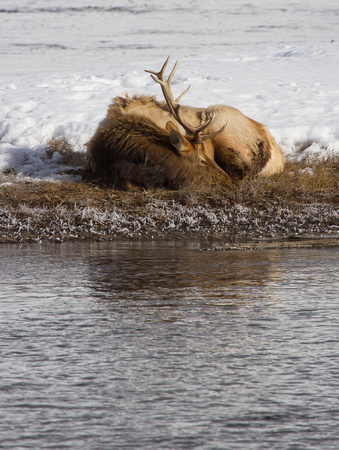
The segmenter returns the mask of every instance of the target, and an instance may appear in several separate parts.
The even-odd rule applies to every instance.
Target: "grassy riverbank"
[[[136,192],[128,192],[77,182],[55,182],[21,178],[9,173],[0,176],[0,242],[28,242],[78,240],[92,239],[109,240],[120,238],[182,237],[188,236],[219,240],[228,243],[258,239],[282,239],[290,237],[315,237],[323,235],[339,236],[339,188],[338,184],[339,162],[334,160],[324,162],[302,163],[287,163],[284,172],[268,179],[258,178],[244,180],[232,191],[226,191],[219,188],[201,189],[186,189],[179,191],[170,191],[161,189]]]

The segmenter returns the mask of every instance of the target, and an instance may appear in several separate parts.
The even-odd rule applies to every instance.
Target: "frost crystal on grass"
[[[52,211],[42,208],[32,208],[26,205],[21,205],[15,210],[10,207],[0,208],[0,239],[10,238],[16,241],[29,241],[77,239],[128,237],[180,235],[198,235],[203,236],[212,235],[217,238],[232,239],[250,237],[299,235],[303,233],[321,233],[325,228],[327,233],[339,233],[338,212],[324,205],[316,205],[300,207],[299,213],[286,209],[271,208],[269,212],[264,213],[255,209],[243,208],[238,205],[213,209],[206,206],[193,207],[178,204],[172,205],[165,201],[159,200],[157,205],[153,204],[147,206],[137,212],[117,208],[110,212],[88,207],[71,210],[64,207],[57,207]]]

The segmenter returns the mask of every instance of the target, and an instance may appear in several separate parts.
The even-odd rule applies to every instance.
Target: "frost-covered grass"
[[[276,205],[270,205],[267,209],[245,208],[240,205],[226,206],[213,209],[207,205],[195,207],[156,199],[133,212],[120,207],[103,210],[86,207],[76,207],[72,210],[58,206],[51,210],[23,205],[15,209],[9,206],[0,208],[1,223],[0,228],[0,242],[15,242],[52,240],[54,241],[94,239],[103,240],[121,237],[128,238],[176,236],[197,236],[203,238],[221,239],[225,242],[231,242],[235,240],[247,240],[255,238],[283,238],[293,236],[312,236],[320,234],[339,233],[338,211],[334,211],[326,205],[300,206],[297,212],[287,208],[282,208]]]

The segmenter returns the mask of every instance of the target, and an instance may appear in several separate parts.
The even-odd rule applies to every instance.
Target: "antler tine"
[[[228,120],[220,129],[214,132],[203,134],[199,136],[201,142],[202,142],[207,139],[210,139],[219,135],[225,129],[228,124]]]
[[[177,117],[176,110],[178,106],[178,103],[185,94],[187,93],[190,88],[190,86],[175,100],[171,91],[171,84],[178,65],[178,60],[176,61],[172,70],[166,81],[165,80],[165,71],[169,62],[170,56],[168,56],[160,71],[158,72],[150,70],[145,70],[145,72],[150,73],[153,80],[160,84],[167,104],[171,113],[175,118]]]
[[[171,84],[173,78],[177,68],[178,62],[178,60],[176,61],[174,66],[167,80],[167,83],[165,80],[165,71],[167,67],[170,58],[170,54],[167,58],[160,71],[158,72],[153,71],[149,70],[145,70],[145,72],[150,73],[152,78],[157,82],[162,85]]]
[[[173,78],[177,68],[178,62],[178,61],[177,59],[172,70],[168,78],[167,82],[170,84],[171,84]],[[169,57],[168,58],[169,60]]]
[[[166,60],[161,69],[159,72],[157,72],[150,70],[143,70],[146,72],[151,74],[152,79],[160,84],[166,84],[164,78],[165,71],[169,61],[170,57],[170,55],[169,55]],[[172,77],[174,76],[173,70],[175,72],[174,68],[171,73]],[[175,68],[176,70],[176,67],[177,63],[176,63]],[[173,76],[172,74],[173,72]]]
[[[189,90],[191,86],[190,84],[187,89],[175,100],[176,103],[180,103],[179,102],[182,98]]]
[[[167,80],[166,84],[170,86],[178,65],[178,60],[177,60]],[[177,105],[182,98],[189,90],[191,86],[190,84],[185,91],[181,93],[179,97],[175,100],[175,102]],[[166,64],[165,68],[167,65],[168,61],[170,57],[168,57],[165,63]],[[173,96],[172,97],[173,99]]]

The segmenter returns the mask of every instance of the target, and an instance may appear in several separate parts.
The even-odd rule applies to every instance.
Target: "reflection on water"
[[[167,246],[159,249],[159,245],[137,246],[116,249],[108,255],[88,258],[89,273],[88,280],[94,296],[104,300],[116,311],[132,308],[141,309],[145,307],[149,309],[155,307],[154,314],[178,314],[183,310],[183,319],[188,308],[234,307],[248,301],[262,300],[266,302],[279,301],[279,296],[274,283],[282,281],[283,272],[275,272],[275,265],[279,256],[274,252],[258,252],[255,258],[248,258],[248,254],[240,252],[224,253],[202,252],[192,249]]]
[[[338,329],[339,266],[337,249],[314,249],[218,252],[201,252],[198,242],[160,242],[156,241],[49,245],[0,246],[0,328],[1,371],[0,388],[0,447],[9,448],[189,448],[338,448],[337,424],[339,419],[338,396]]]

